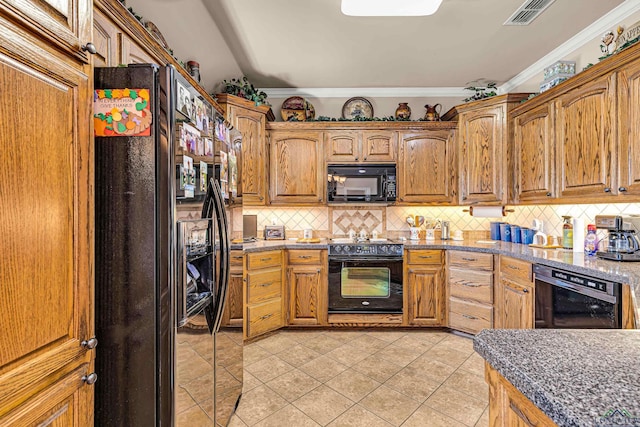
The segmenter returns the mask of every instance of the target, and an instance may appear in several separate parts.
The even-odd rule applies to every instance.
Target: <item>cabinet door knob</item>
[[[621,192],[626,192],[627,190],[627,188],[625,187],[619,187],[618,191],[619,190]]]
[[[529,289],[525,288],[523,288],[523,293],[529,293]]]
[[[96,347],[98,344],[98,340],[94,337],[93,337],[88,340],[84,340],[80,343],[82,347],[90,350],[96,348]]]
[[[356,156],[355,161],[358,161],[360,159],[357,157]]]
[[[96,54],[97,52],[97,50],[94,44],[90,42],[86,44],[81,46],[81,50],[90,54]]]
[[[547,192],[546,195],[547,197],[551,197],[552,195],[552,193],[551,192]]]
[[[261,200],[264,200],[264,198],[265,197],[261,196],[260,195],[259,200],[263,201]]]
[[[363,160],[366,161],[367,159],[366,155]]]
[[[611,191],[612,190],[608,187],[605,187],[604,190],[605,193],[610,193]]]
[[[97,380],[97,374],[95,373],[90,373],[92,374],[85,375],[81,378],[83,382],[84,382],[89,385],[93,385]]]

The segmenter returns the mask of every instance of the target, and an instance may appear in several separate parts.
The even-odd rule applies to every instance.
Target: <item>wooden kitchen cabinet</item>
[[[482,329],[493,328],[493,254],[447,251],[448,263],[447,267],[448,287],[448,324],[450,328],[474,334],[479,333]]]
[[[406,259],[404,277],[404,311],[405,315],[404,322],[407,325],[434,326],[443,326],[445,322],[445,312],[446,308],[444,279],[443,250],[415,250],[407,249],[404,254]]]
[[[289,309],[288,325],[301,326],[315,326],[327,324],[328,301],[327,276],[326,266],[327,262],[327,250],[291,249],[286,252],[288,257],[287,278]]]
[[[325,154],[327,163],[380,163],[393,162],[396,157],[397,133],[392,131],[376,130],[334,130],[325,132]]]
[[[500,257],[499,281],[496,291],[495,327],[503,329],[527,329],[534,328],[534,294],[535,286],[532,280],[532,267],[530,263],[520,260],[505,256]]]
[[[610,73],[594,79],[559,96],[555,101],[555,127],[557,146],[557,168],[559,176],[559,196],[563,199],[584,200],[585,197],[592,197],[594,201],[605,202],[619,192],[613,185],[616,179],[615,172],[617,168],[614,152],[617,134],[616,74]]]
[[[489,386],[489,418],[491,427],[528,427],[533,426],[550,427],[557,425],[534,404],[528,399],[507,380],[501,375],[489,364],[485,361],[485,380]]]
[[[257,106],[253,102],[228,94],[217,94],[218,103],[225,109],[225,116],[230,123],[239,130],[242,135],[242,157],[240,167],[242,182],[241,189],[243,206],[263,206],[268,204],[268,151],[266,147],[266,127],[267,118],[273,116],[270,107],[265,105]]]
[[[513,184],[514,201],[526,203],[535,202],[544,203],[557,197],[555,154],[555,130],[554,103],[546,103],[534,109],[522,113],[513,117],[513,127],[514,131],[513,144],[513,161],[514,165]]]
[[[324,162],[324,156],[322,132],[316,131],[293,131],[273,130],[269,132],[270,152],[270,198],[271,204],[321,204],[325,201],[326,173]]]
[[[508,192],[508,179],[507,144],[510,139],[511,128],[507,119],[509,112],[522,100],[527,98],[528,94],[507,94],[471,102],[455,107],[455,113],[452,118],[458,120],[458,135],[460,155],[459,161],[460,187],[459,191],[461,204],[466,205],[479,204],[507,204]]]
[[[91,374],[96,351],[84,342],[94,337],[94,216],[93,167],[94,147],[90,123],[93,79],[89,55],[80,47],[91,41],[92,3],[86,0],[25,2],[9,0],[0,3],[0,80],[2,84],[0,99],[0,115],[5,125],[0,128],[0,159],[5,167],[0,174],[0,191],[3,205],[0,211],[0,224],[3,236],[0,242],[0,313],[0,426],[40,425],[93,426],[93,382],[82,378]]]
[[[418,132],[400,132],[399,141],[398,170],[398,199],[399,203],[453,204],[457,202],[457,169],[456,164],[457,158],[455,144],[455,130],[433,130]]]
[[[229,285],[227,299],[224,310],[221,325],[229,327],[243,327],[243,289],[244,285],[243,276],[243,255],[242,250],[232,250],[230,254],[230,264]]]
[[[267,332],[281,328],[285,323],[284,299],[283,290],[283,272],[282,267],[283,255],[281,250],[247,253],[244,259],[244,275],[245,285],[243,291],[243,306],[245,310],[243,335],[245,339],[254,338]]]
[[[619,133],[619,172],[618,193],[626,198],[631,197],[635,199],[640,195],[640,61],[636,61],[626,65],[620,69],[617,76],[618,90],[618,114],[620,126]]]

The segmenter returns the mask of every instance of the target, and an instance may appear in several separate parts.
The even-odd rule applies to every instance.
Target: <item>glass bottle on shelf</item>
[[[565,249],[573,249],[573,231],[572,216],[563,216],[562,237],[562,247]]]

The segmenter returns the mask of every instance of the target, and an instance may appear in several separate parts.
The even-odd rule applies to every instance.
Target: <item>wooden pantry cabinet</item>
[[[428,326],[445,326],[446,304],[444,273],[444,254],[443,250],[407,249],[405,253],[404,290],[404,317],[403,321],[405,325]]]
[[[409,131],[399,132],[399,150],[397,171],[398,187],[398,204],[408,204],[412,203],[449,205],[457,203],[457,152],[455,142],[455,129],[444,129],[442,130]]]
[[[535,287],[532,276],[532,266],[530,263],[507,256],[500,256],[499,281],[496,290],[495,319],[495,327],[503,329],[529,329],[534,328],[534,295]]]
[[[448,303],[449,307],[448,314],[449,328],[475,334],[479,333],[481,329],[493,328],[493,303],[494,299],[493,272],[493,254],[457,251],[447,251]]]
[[[288,249],[287,254],[287,281],[289,308],[288,325],[303,326],[318,326],[327,324],[328,303],[327,274],[327,250],[305,249]]]
[[[243,291],[243,306],[245,310],[243,335],[244,339],[254,338],[267,332],[278,329],[285,325],[285,309],[283,287],[283,255],[282,250],[276,250],[264,252],[247,253],[244,259],[244,277],[245,285]]]
[[[378,163],[393,162],[396,158],[397,136],[396,132],[381,130],[332,130],[325,133],[325,154],[327,163]]]
[[[314,204],[321,204],[325,203],[326,172],[325,168],[322,132],[318,131],[305,131],[293,132],[286,130],[271,130],[269,134],[270,156],[270,172],[269,183],[271,204],[307,205]]]
[[[0,3],[0,79],[1,83],[0,112],[4,125],[0,129],[0,159],[5,166],[0,174],[0,189],[3,205],[0,211],[0,225],[3,237],[0,241],[0,312],[0,426],[48,425],[81,426],[93,425],[94,361],[95,357],[94,318],[94,248],[93,138],[90,123],[93,78],[90,55],[81,47],[91,42],[92,2],[84,0],[28,2],[9,0]]]

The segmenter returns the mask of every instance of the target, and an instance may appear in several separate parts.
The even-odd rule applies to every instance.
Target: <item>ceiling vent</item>
[[[528,25],[556,0],[527,0],[511,15],[503,25]]]

